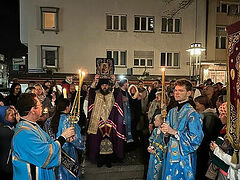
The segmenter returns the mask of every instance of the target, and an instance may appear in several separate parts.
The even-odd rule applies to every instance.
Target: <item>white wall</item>
[[[194,41],[195,25],[195,1],[186,9],[179,12],[175,17],[182,18],[181,34],[165,34],[161,33],[161,17],[167,15],[163,13],[168,7],[163,0],[109,0],[69,0],[65,1],[53,0],[20,0],[21,41],[28,44],[29,68],[34,68],[41,67],[40,60],[40,45],[55,45],[60,46],[60,68],[59,72],[64,73],[73,73],[80,67],[84,68],[91,74],[95,74],[95,62],[97,57],[106,57],[106,49],[118,49],[127,50],[127,68],[120,68],[116,68],[116,74],[126,73],[127,69],[133,66],[134,50],[154,51],[154,67],[146,69],[152,75],[157,75],[161,73],[159,70],[160,62],[160,55],[161,51],[180,52],[180,69],[167,69],[166,75],[189,75],[188,70],[187,61],[189,61],[189,55],[186,51]],[[60,8],[59,25],[61,31],[57,34],[54,32],[44,32],[44,35],[40,30],[40,6],[55,7]],[[119,14],[127,14],[127,32],[114,32],[106,31],[106,13]],[[134,32],[134,15],[146,15],[155,17],[155,33],[146,33]],[[198,22],[197,41],[205,45],[206,16],[205,9],[206,1],[198,0],[198,14],[204,12],[204,15],[198,15]],[[145,68],[134,68],[134,72],[141,74]]]

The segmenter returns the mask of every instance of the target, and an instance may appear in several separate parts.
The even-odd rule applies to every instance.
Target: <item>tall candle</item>
[[[79,74],[78,72],[79,78],[79,86],[80,88],[81,78],[82,72],[79,68]]]
[[[63,88],[63,97],[66,98],[67,98],[67,93],[66,88]]]
[[[77,114],[80,115],[80,105],[81,91],[81,87],[83,83],[84,75],[85,77],[85,72],[79,70],[79,81],[78,94],[79,98],[78,96],[78,105]]]
[[[163,106],[165,99],[165,68],[162,68],[162,93],[161,102],[161,106]]]

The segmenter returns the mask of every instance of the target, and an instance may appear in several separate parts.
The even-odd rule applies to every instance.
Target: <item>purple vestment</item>
[[[114,96],[115,100],[114,104],[107,121],[105,122],[112,126],[112,129],[110,135],[110,141],[112,142],[113,146],[113,154],[119,158],[123,158],[123,151],[124,141],[126,141],[125,130],[125,124],[123,114],[123,110],[122,106],[123,106],[122,100],[122,96],[120,91],[119,88],[115,88],[117,89],[114,89]],[[100,150],[100,144],[103,138],[98,127],[97,134],[87,134],[87,144],[86,142],[87,150],[87,155],[91,161],[95,161]],[[88,109],[88,125],[89,123],[94,105],[95,97],[96,94],[95,89],[90,88],[89,92]],[[99,122],[99,127],[102,123],[102,120],[100,117]]]

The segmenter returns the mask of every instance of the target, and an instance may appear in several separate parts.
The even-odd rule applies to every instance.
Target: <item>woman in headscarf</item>
[[[213,142],[211,142],[210,147],[213,152],[213,154],[217,156],[220,159],[227,165],[229,165],[229,167],[227,173],[224,177],[225,180],[226,178],[232,180],[239,180],[240,178],[240,171],[239,152],[238,153],[238,162],[239,163],[235,164],[231,162],[232,158],[232,156],[225,152],[221,147],[217,145],[215,141]],[[222,113],[222,115],[221,115],[223,119],[226,119],[226,106],[223,106],[221,110],[220,108],[220,113]],[[240,148],[240,144],[239,142],[239,146]],[[226,176],[227,174],[227,178]],[[220,172],[221,174],[221,171]]]
[[[8,180],[9,178],[9,180],[13,178],[12,176],[13,174],[11,156],[11,142],[14,132],[13,130],[18,120],[19,122],[20,118],[20,117],[14,106],[1,106],[0,109],[0,140],[1,138],[0,145],[0,172],[1,176]]]
[[[227,102],[225,102],[218,108],[219,112],[219,117],[223,125],[223,127],[220,131],[220,136],[222,136],[217,138],[222,140],[224,142],[220,145],[219,146],[223,152],[231,156],[233,153],[233,149],[229,140],[226,134],[227,118]],[[207,176],[208,177],[211,179],[223,180],[227,180],[228,178],[228,169],[226,166],[220,167],[216,166],[215,164],[211,163],[206,174]],[[214,140],[210,144],[210,148],[214,153],[215,155],[215,149],[217,146]],[[210,176],[207,175],[212,175]]]

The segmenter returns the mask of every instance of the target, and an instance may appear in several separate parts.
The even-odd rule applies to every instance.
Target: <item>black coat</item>
[[[11,147],[11,141],[14,134],[13,128],[12,130],[11,127],[6,125],[0,124],[0,140],[1,138],[0,145],[0,174],[6,179],[12,179],[12,175],[13,171],[12,166],[12,159],[10,155],[9,155]],[[9,161],[8,159],[9,157]]]

